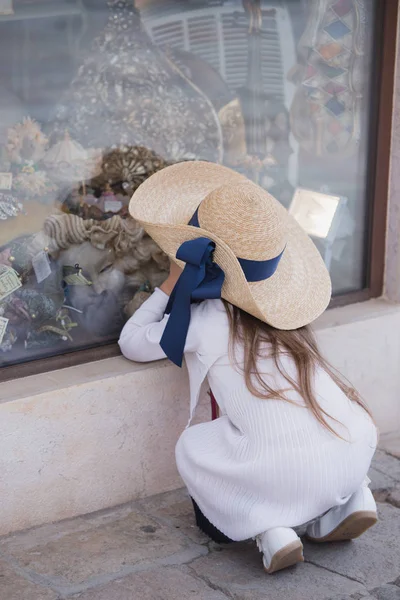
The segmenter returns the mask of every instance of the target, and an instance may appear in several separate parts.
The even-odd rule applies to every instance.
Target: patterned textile
[[[292,132],[303,148],[309,152],[320,156],[340,154],[342,156],[352,154],[360,138],[360,123],[361,103],[363,96],[363,74],[365,66],[365,55],[367,12],[365,8],[366,0],[318,0],[312,2],[308,23],[298,47],[299,63],[289,77],[299,86],[292,105],[291,112]]]

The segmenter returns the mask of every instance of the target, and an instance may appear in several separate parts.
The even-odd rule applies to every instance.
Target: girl
[[[125,325],[119,343],[124,356],[134,361],[150,361],[168,357],[181,367],[184,352],[190,379],[190,420],[193,416],[202,383],[206,376],[219,404],[220,418],[185,429],[176,446],[177,467],[193,500],[198,524],[217,541],[237,541],[254,537],[263,555],[264,567],[269,574],[303,560],[303,546],[294,528],[306,524],[306,536],[318,543],[356,538],[376,522],[376,506],[366,476],[377,444],[376,427],[355,391],[347,387],[322,358],[307,326],[325,310],[331,297],[330,277],[315,246],[297,223],[272,196],[242,176],[222,166],[201,162],[188,162],[166,168],[146,180],[135,193],[129,206],[132,215],[172,259],[170,276]]]

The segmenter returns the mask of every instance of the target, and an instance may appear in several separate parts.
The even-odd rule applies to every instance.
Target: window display
[[[330,268],[336,295],[365,286],[365,242],[368,204],[366,199],[372,69],[377,3],[373,0],[247,0],[205,1],[111,0],[8,0],[0,5],[0,367],[113,342],[127,319],[167,275],[168,259],[127,213],[130,196],[147,177],[173,163],[197,159],[224,164],[243,173],[276,196],[310,231]]]

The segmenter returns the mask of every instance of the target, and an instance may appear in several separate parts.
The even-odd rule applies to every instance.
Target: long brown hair
[[[236,307],[224,301],[230,324],[230,345],[231,355],[235,360],[235,349],[239,344],[244,350],[244,361],[242,369],[247,387],[251,394],[261,399],[278,399],[291,402],[285,395],[285,390],[276,390],[269,386],[260,372],[257,360],[262,357],[266,347],[268,347],[268,354],[274,361],[279,372],[287,382],[290,388],[295,390],[304,400],[306,405],[322,425],[335,435],[338,435],[328,422],[327,417],[332,418],[319,404],[313,388],[315,370],[317,366],[321,367],[333,380],[349,399],[361,406],[372,419],[372,415],[356,390],[322,357],[313,333],[309,327],[304,327],[290,331],[279,330],[265,323]],[[297,373],[297,380],[293,379],[283,368],[280,357],[285,354],[293,359]]]

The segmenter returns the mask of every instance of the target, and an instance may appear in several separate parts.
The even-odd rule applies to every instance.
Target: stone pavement
[[[266,575],[262,568],[261,557],[253,542],[220,546],[209,541],[195,526],[190,502],[185,492],[180,490],[135,502],[116,508],[0,538],[0,600],[275,600],[400,600],[400,459],[380,451],[376,455],[370,475],[379,505],[380,522],[357,541],[321,546],[305,543],[305,563],[271,576]]]

